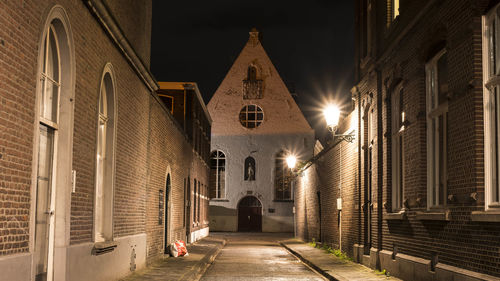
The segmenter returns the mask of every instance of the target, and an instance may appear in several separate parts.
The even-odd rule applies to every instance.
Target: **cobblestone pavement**
[[[215,260],[205,273],[201,279],[205,281],[216,280],[233,280],[235,281],[246,280],[325,280],[323,277],[313,271],[307,266],[301,262],[280,245],[278,241],[291,238],[291,234],[249,233],[210,233],[214,237],[223,237],[227,239],[227,243]]]

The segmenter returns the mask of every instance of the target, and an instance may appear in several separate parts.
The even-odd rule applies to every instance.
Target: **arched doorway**
[[[240,200],[238,207],[238,231],[243,232],[262,232],[262,206],[260,202],[256,197],[252,196],[247,196]]]
[[[169,223],[170,223],[169,215],[171,214],[170,201],[171,183],[170,174],[168,174],[167,177],[166,181],[165,200],[165,214],[164,235],[164,254],[168,254],[169,253],[170,233],[170,227]]]

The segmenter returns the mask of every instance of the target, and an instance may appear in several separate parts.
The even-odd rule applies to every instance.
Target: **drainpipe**
[[[296,207],[295,205],[297,201],[296,198],[296,180],[294,180],[290,183],[292,183],[293,199],[294,199],[293,208],[294,232],[294,237],[297,237],[297,220],[296,211]]]
[[[341,252],[342,250],[342,170],[341,172],[342,166],[342,143],[340,143],[339,150],[339,199],[341,199],[337,201],[337,208],[339,212],[339,248]],[[339,205],[340,202],[340,207]]]
[[[322,221],[321,208],[321,204],[320,191],[317,191],[318,204],[319,210],[319,242],[322,242]]]
[[[101,1],[95,0],[84,0],[84,2],[97,19],[104,29],[115,43],[118,48],[147,87],[154,93],[159,87],[152,75],[135,51],[113,18],[105,5]]]

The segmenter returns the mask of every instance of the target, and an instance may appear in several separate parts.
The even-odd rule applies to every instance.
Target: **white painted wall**
[[[146,234],[141,234],[116,238],[117,247],[111,252],[96,256],[91,253],[95,243],[84,243],[67,247],[67,254],[68,276],[66,280],[77,281],[84,281],[93,280],[98,281],[117,280],[126,276],[132,273],[131,268],[132,263],[136,266],[135,270],[140,270],[146,266]]]

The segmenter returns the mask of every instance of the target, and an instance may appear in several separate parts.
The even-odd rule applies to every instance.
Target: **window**
[[[174,112],[174,97],[170,95],[166,94],[159,93],[158,95],[166,107],[170,112],[173,116]]]
[[[403,109],[403,103],[402,88],[398,86],[391,96],[391,147],[392,169],[392,211],[397,211],[403,209],[404,191],[404,154],[403,145],[404,141],[403,137],[405,116]]]
[[[37,180],[36,195],[36,213],[35,238],[34,261],[36,265],[36,278],[41,280],[46,278],[51,274],[49,258],[51,254],[51,249],[49,249],[53,243],[53,239],[50,234],[54,227],[53,208],[55,175],[54,174],[57,148],[56,144],[59,116],[60,88],[61,88],[60,55],[56,30],[54,25],[51,23],[46,32],[41,51],[43,55],[43,63],[41,71],[41,90],[39,96],[39,103],[38,152]]]
[[[262,110],[259,106],[255,105],[247,105],[241,109],[239,116],[240,123],[245,127],[248,128],[255,128],[259,126],[262,122],[264,118],[263,117],[264,115]]]
[[[256,80],[256,68],[253,66],[249,66],[248,69],[248,74],[247,79],[250,80]]]
[[[199,224],[200,220],[200,214],[202,194],[202,189],[201,182],[198,181],[198,191],[197,195],[198,199],[197,204],[198,202],[197,211],[197,220],[196,220]]]
[[[247,71],[247,75],[246,79],[243,80],[243,98],[246,99],[258,99],[262,98],[263,86],[263,80],[261,79],[257,79],[257,69],[254,65],[250,65]]]
[[[275,159],[275,200],[292,200],[291,183],[292,174],[286,163],[286,157],[284,151],[281,151],[276,154]]]
[[[109,63],[105,69],[101,84],[99,100],[99,107],[97,140],[96,169],[95,207],[95,242],[100,242],[108,240],[112,240],[112,223],[113,201],[114,166],[114,85],[112,75],[112,67]]]
[[[198,180],[194,179],[193,186],[194,186],[193,195],[193,202],[194,200],[193,208],[193,226],[197,221],[197,206],[198,208],[197,201],[197,192],[198,194],[197,185],[197,181]]]
[[[499,180],[500,172],[500,149],[499,145],[500,131],[500,45],[500,5],[498,5],[485,16],[485,25],[483,37],[483,41],[485,48],[483,57],[484,61],[484,69],[483,73],[485,85],[484,98],[484,111],[485,145],[485,188],[485,197],[486,209],[495,208],[500,208],[500,184]]]
[[[394,19],[399,16],[399,5],[400,7],[399,2],[401,1],[397,0],[391,0],[391,4],[392,18]]]
[[[74,95],[75,91],[74,74],[75,59],[73,39],[67,14],[61,6],[55,5],[48,12],[44,21],[38,51],[37,79],[36,108],[35,118],[37,125],[34,129],[36,147],[33,152],[33,159],[36,163],[35,172],[35,187],[33,197],[34,217],[33,221],[34,225],[33,237],[19,237],[15,240],[21,245],[28,247],[29,241],[33,238],[33,244],[29,251],[33,253],[33,280],[53,280],[62,257],[54,250],[57,241],[62,241],[65,236],[65,223],[55,223],[69,221],[69,213],[65,211],[67,206],[67,198],[71,197],[71,188],[59,188],[67,186],[75,174],[72,170],[73,130]]]
[[[447,198],[447,121],[448,103],[447,99],[448,89],[447,80],[448,82],[447,58],[446,51],[442,50],[427,63],[426,68],[427,114],[427,171],[428,207],[445,206]]]
[[[374,128],[375,130],[374,121],[374,111],[373,107],[370,107],[367,112],[366,121],[367,139],[366,148],[367,146],[366,155],[366,160],[365,164],[366,174],[367,196],[366,200],[371,206],[372,202],[372,187],[373,181],[372,183],[373,177],[373,159],[374,137]],[[370,207],[367,209],[371,211]]]
[[[217,150],[212,152],[211,157],[211,163],[210,186],[210,197],[218,199],[225,198],[226,194],[225,187],[225,164],[226,160],[225,155],[221,150]]]
[[[186,178],[184,178],[184,184],[183,201],[183,210],[184,208],[183,217],[183,227],[187,226],[186,225],[186,211],[187,203],[186,205],[187,197],[189,196],[186,196],[187,190],[186,182]]]

